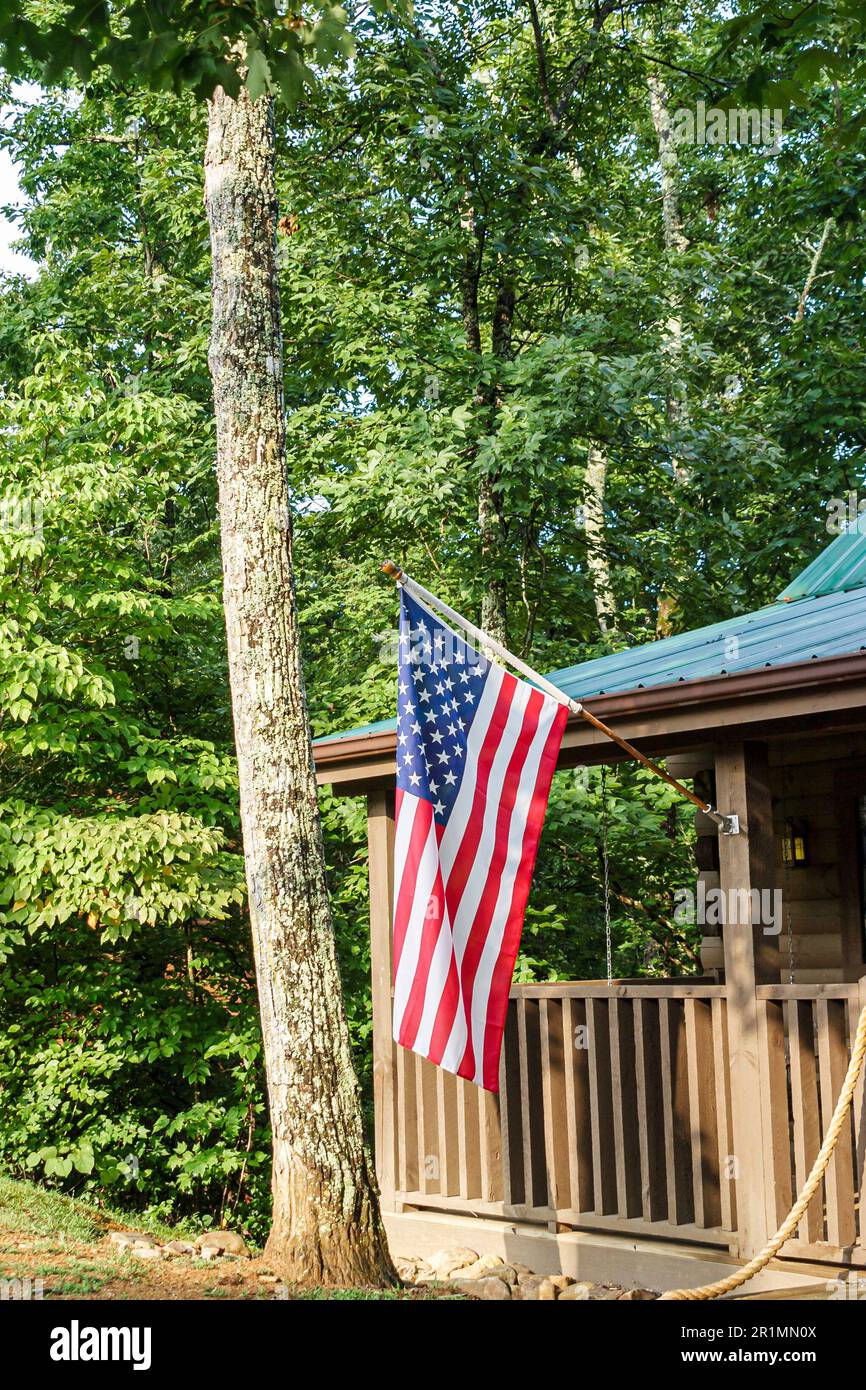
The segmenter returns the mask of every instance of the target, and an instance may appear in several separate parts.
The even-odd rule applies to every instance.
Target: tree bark
[[[661,177],[663,234],[668,266],[688,248],[688,242],[682,231],[678,192],[679,168],[676,147],[673,141],[667,89],[657,73],[651,72],[647,78],[653,123],[657,138]],[[671,290],[671,310],[665,326],[663,346],[667,357],[669,386],[667,397],[667,414],[669,423],[674,426],[683,412],[683,401],[678,393],[682,375],[682,321],[678,293]],[[677,459],[671,459],[675,481],[685,481],[684,471]]]
[[[210,103],[204,186],[211,234],[213,319],[209,359],[214,393],[226,625],[252,938],[255,953],[273,1143],[273,1218],[265,1258],[287,1281],[328,1285],[378,1284],[396,1281],[381,1220],[375,1176],[364,1144],[358,1086],[353,1066],[325,879],[324,855],[300,652],[285,449],[282,351],[277,276],[273,109],[269,99],[230,98],[219,88]]]
[[[616,608],[604,533],[604,507],[607,467],[607,458],[603,451],[595,445],[590,445],[586,467],[583,512],[587,551],[587,563],[599,628],[602,636],[608,636],[616,628]]]
[[[479,471],[478,485],[477,514],[485,588],[482,597],[480,625],[494,639],[507,645],[508,638],[506,585],[502,576],[502,560],[500,552],[505,540],[505,520],[500,493],[495,475],[485,468]],[[482,342],[478,295],[484,244],[476,232],[476,246],[464,255],[461,277],[461,311],[466,347],[478,357],[482,356]],[[492,350],[497,357],[507,361],[511,355],[511,337],[514,308],[514,292],[504,279],[498,289],[492,325]],[[475,397],[475,405],[488,408],[487,421],[491,434],[495,429],[496,416],[501,400],[498,384],[489,389],[480,385]],[[477,459],[478,447],[476,442],[473,451]]]

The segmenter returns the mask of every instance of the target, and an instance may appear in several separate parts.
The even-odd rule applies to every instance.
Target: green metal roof
[[[855,525],[841,534],[804,569],[779,596],[782,600],[788,601],[850,590],[866,585],[866,514],[859,516]]]
[[[744,672],[866,651],[866,517],[858,529],[837,538],[789,587],[775,604],[737,617],[548,673],[548,678],[574,699],[588,701],[591,697]],[[394,718],[325,736],[332,739],[389,731],[397,726]],[[859,587],[852,587],[859,574]]]

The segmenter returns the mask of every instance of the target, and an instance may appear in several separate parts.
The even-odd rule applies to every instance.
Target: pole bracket
[[[740,819],[738,814],[727,814],[721,813],[711,806],[706,806],[705,813],[717,824],[719,835],[737,835],[741,833],[740,826]]]

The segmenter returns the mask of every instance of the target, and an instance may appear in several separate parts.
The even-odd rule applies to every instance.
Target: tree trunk
[[[205,183],[213,263],[213,317],[210,358],[215,405],[225,613],[251,926],[256,963],[273,1143],[273,1220],[265,1257],[290,1282],[332,1285],[379,1284],[396,1280],[381,1222],[375,1177],[364,1145],[358,1086],[352,1063],[325,878],[324,856],[299,645],[285,448],[282,353],[277,280],[273,110],[269,99],[229,98],[218,88],[210,104]]]
[[[651,72],[648,77],[651,113],[657,138],[661,177],[663,233],[668,266],[687,249],[688,242],[682,231],[678,192],[679,168],[676,147],[673,141],[667,89],[659,74]],[[671,309],[665,326],[663,346],[667,357],[669,384],[667,400],[667,413],[670,424],[675,425],[682,414],[683,406],[681,395],[682,338],[683,334],[678,292],[673,288],[670,293]],[[685,481],[684,469],[674,458],[672,464],[675,481]]]
[[[616,610],[604,533],[604,507],[607,469],[607,458],[603,451],[595,445],[590,445],[585,475],[585,492],[583,509],[585,534],[587,545],[587,566],[591,582],[598,624],[602,636],[608,636],[616,628]]]
[[[481,469],[478,480],[477,516],[485,587],[482,599],[480,625],[494,639],[506,645],[508,641],[506,585],[502,575],[502,550],[505,539],[505,519],[496,477],[487,469]],[[466,253],[461,274],[462,319],[466,347],[480,359],[482,347],[478,294],[483,246],[476,236],[477,247]],[[514,294],[509,284],[502,280],[497,294],[492,330],[492,348],[497,357],[506,360],[511,357],[511,336],[514,307]],[[498,384],[489,389],[480,384],[475,399],[476,406],[488,408],[488,426],[491,433],[495,430],[496,416],[501,400]],[[477,458],[477,442],[473,451]]]

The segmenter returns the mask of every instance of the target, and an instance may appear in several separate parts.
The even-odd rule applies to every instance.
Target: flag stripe
[[[523,724],[504,783],[497,817],[496,840],[484,888],[473,922],[461,972],[462,999],[467,1020],[468,1038],[461,1066],[461,1074],[477,1076],[476,1058],[482,1058],[490,977],[493,963],[498,956],[521,853],[525,818],[521,812],[526,801],[531,797],[535,779],[531,752],[536,739],[546,740],[548,721],[542,719],[544,702],[540,694],[532,692],[526,707]]]
[[[499,954],[492,971],[487,1003],[483,1052],[483,1077],[478,1081],[487,1089],[498,1090],[499,1060],[507,1010],[510,987],[551,783],[567,718],[567,709],[561,705],[553,714],[539,764],[523,838],[521,859],[517,868],[508,916],[503,933]]]

